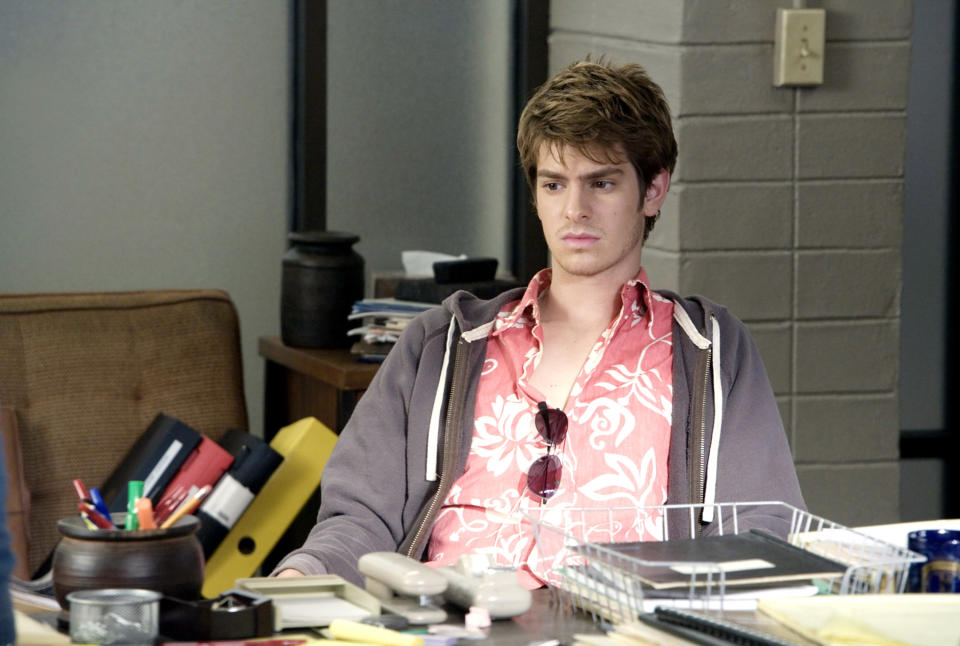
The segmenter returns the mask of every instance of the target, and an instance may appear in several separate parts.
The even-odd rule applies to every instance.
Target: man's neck
[[[621,291],[624,284],[633,277],[612,280],[608,277],[591,276],[587,277],[571,276],[555,270],[549,290],[545,293],[541,302],[541,321],[548,324],[561,322],[577,329],[591,330],[600,326],[601,331],[618,313],[621,306]]]
[[[620,310],[622,284],[595,276],[587,277],[558,274],[555,270],[549,289],[542,294],[540,301],[540,320],[543,337],[543,352],[530,382],[545,398],[551,406],[563,409],[578,375],[591,349]]]

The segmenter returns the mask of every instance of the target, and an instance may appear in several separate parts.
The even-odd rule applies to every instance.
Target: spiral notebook
[[[734,644],[745,646],[800,646],[797,642],[787,641],[773,635],[762,633],[734,623],[693,611],[659,607],[651,614],[642,614],[638,616],[639,620],[660,630],[683,638],[693,643],[708,646],[727,646]]]

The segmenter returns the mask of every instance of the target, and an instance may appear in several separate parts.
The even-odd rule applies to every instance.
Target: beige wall
[[[119,290],[195,286],[224,288],[232,295],[240,315],[247,403],[253,432],[261,431],[264,365],[256,350],[258,336],[279,334],[280,273],[290,209],[291,7],[289,0],[152,0],[144,2],[105,0],[2,0],[0,12],[0,292]],[[328,227],[357,233],[368,271],[400,269],[401,250],[420,248],[498,257],[507,271],[512,143],[510,84],[510,3],[451,3],[444,0],[329,0]]]
[[[288,3],[251,0],[205,0],[130,2],[103,0],[3,0],[0,11],[0,292],[133,290],[153,288],[216,287],[229,292],[240,314],[246,396],[252,431],[259,432],[262,423],[263,365],[257,354],[257,336],[279,331],[279,283],[288,209],[290,80]]]
[[[509,272],[510,190],[514,129],[511,98],[512,2],[451,2],[447,0],[328,0],[328,49],[327,228],[357,233],[361,239],[356,248],[367,262],[367,294],[373,294],[371,274],[401,269],[402,250],[424,249],[446,253],[499,258],[499,270]]]
[[[899,456],[898,373],[905,123],[909,70],[911,7],[910,0],[824,0],[805,4],[828,10],[824,85],[812,88],[777,88],[772,85],[773,41],[776,7],[793,7],[791,0],[623,0],[616,2],[552,1],[550,63],[553,70],[590,52],[645,65],[665,91],[673,109],[680,153],[671,194],[644,256],[654,283],[686,293],[701,293],[726,305],[749,325],[762,352],[776,393],[808,505],[813,513],[846,525],[899,520]]]

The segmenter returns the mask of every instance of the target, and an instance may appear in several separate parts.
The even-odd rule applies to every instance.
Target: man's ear
[[[670,172],[664,169],[655,176],[647,187],[645,192],[642,210],[644,216],[649,217],[655,216],[660,210],[668,192],[670,184]]]

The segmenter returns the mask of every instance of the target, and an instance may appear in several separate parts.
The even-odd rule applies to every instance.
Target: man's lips
[[[562,235],[561,238],[567,245],[574,247],[585,247],[591,245],[599,239],[599,236],[584,232],[571,232]]]

